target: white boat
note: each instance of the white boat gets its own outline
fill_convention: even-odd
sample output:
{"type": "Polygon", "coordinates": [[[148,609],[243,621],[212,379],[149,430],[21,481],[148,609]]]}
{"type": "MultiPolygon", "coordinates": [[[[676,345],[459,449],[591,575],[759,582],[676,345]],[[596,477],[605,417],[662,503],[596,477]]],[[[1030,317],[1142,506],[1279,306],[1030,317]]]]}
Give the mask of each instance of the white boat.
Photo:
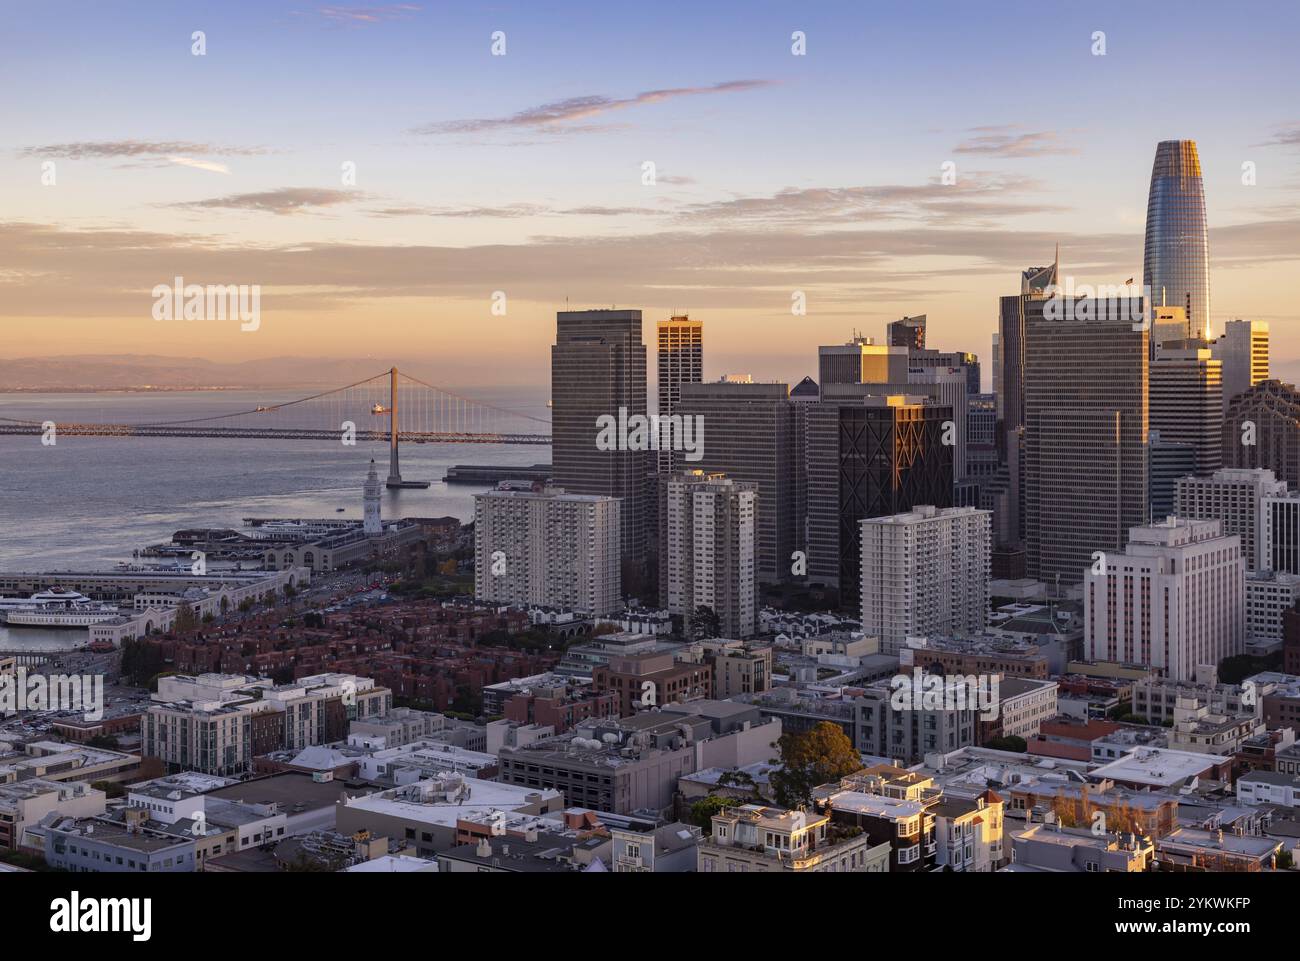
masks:
{"type": "Polygon", "coordinates": [[[12,626],[73,628],[90,626],[120,616],[120,612],[117,608],[97,602],[75,591],[56,588],[39,592],[28,598],[0,598],[0,620],[12,626]]]}

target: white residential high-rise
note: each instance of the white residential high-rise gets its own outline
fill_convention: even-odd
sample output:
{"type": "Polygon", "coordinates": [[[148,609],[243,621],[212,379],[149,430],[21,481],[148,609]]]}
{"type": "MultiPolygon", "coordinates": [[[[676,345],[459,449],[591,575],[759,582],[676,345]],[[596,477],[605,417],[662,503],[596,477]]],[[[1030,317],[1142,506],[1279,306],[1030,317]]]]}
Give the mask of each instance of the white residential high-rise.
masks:
{"type": "Polygon", "coordinates": [[[906,638],[934,634],[959,637],[983,630],[988,610],[992,512],[969,507],[939,509],[925,504],[907,513],[865,519],[860,522],[862,631],[868,636],[879,636],[882,654],[895,654],[906,645],[906,638]]]}
{"type": "Polygon", "coordinates": [[[550,606],[601,617],[621,610],[620,535],[620,500],[613,497],[567,493],[556,487],[540,489],[504,481],[496,490],[475,496],[475,598],[505,604],[550,606]]]}
{"type": "Polygon", "coordinates": [[[374,459],[370,463],[370,467],[364,487],[364,508],[363,531],[368,536],[383,534],[381,514],[381,488],[374,459]]]}
{"type": "Polygon", "coordinates": [[[755,483],[738,482],[720,475],[689,470],[666,479],[661,486],[660,519],[660,604],[668,610],[688,620],[700,606],[711,608],[718,616],[720,637],[743,638],[753,635],[756,627],[755,542],[758,491],[755,483]]]}
{"type": "Polygon", "coordinates": [[[1264,498],[1287,494],[1287,483],[1278,480],[1271,469],[1220,469],[1209,476],[1185,476],[1176,481],[1174,503],[1177,516],[1189,519],[1222,521],[1222,534],[1240,537],[1242,554],[1248,570],[1262,571],[1272,569],[1263,535],[1265,521],[1264,498]]]}
{"type": "Polygon", "coordinates": [[[1101,554],[1084,578],[1085,623],[1083,652],[1086,659],[1140,665],[1161,670],[1167,678],[1177,681],[1194,679],[1199,665],[1216,665],[1225,658],[1244,652],[1246,621],[1245,561],[1241,556],[1238,535],[1223,535],[1220,521],[1170,517],[1165,523],[1131,528],[1126,552],[1101,554]]]}

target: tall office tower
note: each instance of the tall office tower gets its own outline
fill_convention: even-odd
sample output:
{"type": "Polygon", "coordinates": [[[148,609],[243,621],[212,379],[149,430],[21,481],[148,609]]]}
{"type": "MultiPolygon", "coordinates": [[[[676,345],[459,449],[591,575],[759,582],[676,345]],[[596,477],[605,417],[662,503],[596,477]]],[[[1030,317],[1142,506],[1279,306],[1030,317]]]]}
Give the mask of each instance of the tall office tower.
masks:
{"type": "Polygon", "coordinates": [[[969,636],[984,630],[988,613],[991,540],[991,513],[971,507],[955,507],[942,509],[923,504],[906,513],[861,520],[861,620],[863,634],[880,637],[882,654],[895,654],[906,645],[907,638],[936,634],[951,637],[969,636]]]}
{"type": "Polygon", "coordinates": [[[1003,416],[1002,358],[1000,336],[998,332],[993,332],[992,337],[991,354],[992,358],[992,393],[995,400],[997,417],[1000,422],[1003,416]]]}
{"type": "Polygon", "coordinates": [[[1225,411],[1222,440],[1222,466],[1237,468],[1262,468],[1272,470],[1278,478],[1290,484],[1300,486],[1300,394],[1294,386],[1275,380],[1264,380],[1233,398],[1225,411]]]}
{"type": "Polygon", "coordinates": [[[851,606],[860,594],[860,521],[866,518],[903,513],[917,505],[952,506],[952,447],[942,444],[943,422],[952,419],[952,409],[935,404],[922,395],[872,395],[867,386],[823,385],[823,399],[807,409],[808,521],[808,578],[839,589],[841,606],[851,606]]]}
{"type": "Polygon", "coordinates": [[[1300,492],[1290,491],[1266,495],[1262,501],[1262,527],[1260,552],[1264,569],[1300,575],[1300,492]]]}
{"type": "Polygon", "coordinates": [[[1164,523],[1136,527],[1129,532],[1127,551],[1105,556],[1104,565],[1092,566],[1084,578],[1084,657],[1090,660],[1120,662],[1159,669],[1169,681],[1193,680],[1199,665],[1217,665],[1223,658],[1243,653],[1245,640],[1245,564],[1236,535],[1223,535],[1220,522],[1171,518],[1164,523]]]}
{"type": "Polygon", "coordinates": [[[1058,281],[1059,271],[1059,245],[1053,265],[1028,268],[1021,273],[1021,290],[1019,295],[1000,297],[999,329],[998,333],[999,355],[997,362],[1000,372],[999,416],[1002,423],[998,438],[999,454],[1007,468],[1008,479],[1007,502],[1009,511],[1006,525],[998,524],[1000,537],[1003,533],[1012,539],[999,544],[1020,545],[1024,539],[1023,429],[1024,425],[1024,344],[1027,307],[1046,298],[1058,281]]]}
{"type": "Polygon", "coordinates": [[[1001,384],[1004,396],[1001,408],[1004,434],[1011,434],[1024,426],[1024,349],[1026,314],[1026,304],[1031,301],[1041,301],[1047,298],[1050,289],[1057,285],[1059,273],[1059,247],[1055,261],[1049,266],[1028,268],[1021,273],[1021,289],[1020,294],[1000,297],[1000,306],[998,340],[1000,353],[1001,384]]]}
{"type": "Polygon", "coordinates": [[[637,567],[645,561],[645,498],[650,458],[645,450],[599,450],[597,443],[599,418],[606,415],[621,419],[620,411],[644,416],[647,412],[646,352],[641,333],[641,310],[558,311],[556,344],[552,348],[552,479],[556,485],[574,493],[611,496],[621,498],[621,545],[624,559],[637,567]]]}
{"type": "Polygon", "coordinates": [[[1213,359],[1208,349],[1162,349],[1157,359],[1149,367],[1149,430],[1158,432],[1165,443],[1189,444],[1195,450],[1195,474],[1211,474],[1222,466],[1222,437],[1223,419],[1221,362],[1213,359]]]}
{"type": "Polygon", "coordinates": [[[904,317],[900,320],[887,324],[887,336],[888,346],[897,347],[905,347],[909,349],[924,349],[926,332],[927,318],[926,314],[913,317],[904,317]]]}
{"type": "Polygon", "coordinates": [[[1087,301],[1082,298],[1052,302],[1026,302],[1024,393],[1024,472],[1026,567],[1028,576],[1039,580],[1078,584],[1095,551],[1122,551],[1128,530],[1145,522],[1147,509],[1148,329],[1130,318],[1141,317],[1141,298],[1087,301]],[[1053,303],[1053,310],[1044,312],[1045,303],[1053,303]],[[1049,319],[1057,315],[1076,319],[1049,319]]]}
{"type": "Polygon", "coordinates": [[[1269,378],[1269,324],[1263,321],[1232,320],[1226,323],[1223,335],[1213,342],[1211,349],[1214,357],[1223,363],[1223,396],[1225,409],[1233,398],[1259,383],[1269,378]]]}
{"type": "Polygon", "coordinates": [[[1180,479],[1196,473],[1196,449],[1187,443],[1166,442],[1157,430],[1149,430],[1148,438],[1149,520],[1153,522],[1161,520],[1176,512],[1176,486],[1180,479]]]}
{"type": "Polygon", "coordinates": [[[704,605],[718,615],[721,638],[745,638],[754,635],[756,622],[755,537],[757,486],[701,471],[688,471],[663,479],[660,518],[660,604],[671,613],[682,616],[688,626],[695,611],[704,605]]]}
{"type": "Polygon", "coordinates": [[[734,481],[756,484],[758,492],[756,547],[757,553],[757,576],[764,582],[789,579],[791,572],[791,556],[797,545],[800,525],[796,505],[798,479],[796,405],[790,400],[787,385],[778,383],[718,382],[682,385],[680,405],[682,414],[703,417],[704,435],[702,458],[684,463],[685,468],[723,474],[734,481]]]}
{"type": "MultiPolygon", "coordinates": [[[[657,357],[658,377],[657,392],[658,402],[657,413],[662,416],[677,413],[682,383],[700,383],[703,379],[703,321],[691,321],[686,315],[680,315],[657,323],[657,357]]],[[[658,451],[657,470],[663,473],[673,473],[681,466],[681,451],[658,451]]]]}
{"type": "Polygon", "coordinates": [[[964,480],[967,475],[968,419],[969,399],[972,395],[966,369],[959,367],[927,367],[913,369],[908,373],[909,390],[926,393],[937,403],[952,410],[951,429],[945,428],[944,439],[953,449],[953,475],[955,483],[964,480]]]}
{"type": "Polygon", "coordinates": [[[890,383],[905,384],[908,378],[908,348],[875,344],[873,338],[857,336],[846,345],[819,346],[819,381],[823,388],[829,384],[890,383]]]}
{"type": "Polygon", "coordinates": [[[1210,303],[1208,235],[1202,175],[1195,141],[1163,141],[1158,144],[1151,176],[1145,235],[1143,280],[1155,305],[1181,306],[1187,311],[1187,337],[1210,337],[1210,303]]]}
{"type": "MultiPolygon", "coordinates": [[[[820,401],[820,386],[810,377],[805,376],[790,392],[790,399],[794,406],[795,420],[794,424],[795,454],[794,460],[795,480],[794,514],[795,520],[795,537],[794,550],[807,552],[807,413],[811,405],[820,401]]],[[[806,578],[806,567],[803,575],[791,575],[800,581],[806,578]]]]}
{"type": "Polygon", "coordinates": [[[567,609],[598,617],[618,612],[622,607],[620,561],[620,500],[611,497],[569,493],[557,488],[534,489],[516,482],[503,482],[499,489],[475,495],[475,598],[499,604],[538,605],[567,609]]]}
{"type": "Polygon", "coordinates": [[[1265,522],[1265,502],[1267,498],[1287,495],[1287,484],[1277,479],[1272,471],[1256,469],[1222,469],[1207,477],[1186,476],[1176,482],[1176,515],[1190,519],[1220,521],[1224,535],[1238,535],[1247,570],[1259,571],[1272,569],[1263,534],[1265,522]]]}
{"type": "Polygon", "coordinates": [[[999,462],[996,443],[997,425],[996,396],[991,394],[979,394],[968,397],[966,449],[966,475],[983,481],[999,472],[999,462]]]}
{"type": "Polygon", "coordinates": [[[943,351],[931,349],[914,349],[909,352],[909,370],[913,372],[920,370],[939,370],[960,369],[968,379],[968,392],[973,395],[981,391],[981,371],[979,357],[972,353],[960,351],[943,351]]]}

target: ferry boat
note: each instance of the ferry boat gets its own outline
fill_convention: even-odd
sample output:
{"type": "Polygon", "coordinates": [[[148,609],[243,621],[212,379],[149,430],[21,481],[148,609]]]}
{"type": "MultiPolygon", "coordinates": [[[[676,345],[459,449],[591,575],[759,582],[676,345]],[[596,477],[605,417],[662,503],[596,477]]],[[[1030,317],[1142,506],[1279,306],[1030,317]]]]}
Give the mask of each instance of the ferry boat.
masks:
{"type": "Polygon", "coordinates": [[[12,626],[68,628],[86,627],[121,616],[117,608],[97,602],[75,591],[56,588],[39,592],[28,598],[0,598],[0,620],[12,626]]]}

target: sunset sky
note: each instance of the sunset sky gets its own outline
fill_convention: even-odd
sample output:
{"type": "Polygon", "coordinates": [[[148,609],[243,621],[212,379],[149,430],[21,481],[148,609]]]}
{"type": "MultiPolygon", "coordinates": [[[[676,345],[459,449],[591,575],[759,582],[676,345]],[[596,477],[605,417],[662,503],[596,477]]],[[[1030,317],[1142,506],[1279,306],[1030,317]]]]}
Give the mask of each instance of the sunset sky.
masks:
{"type": "Polygon", "coordinates": [[[680,310],[706,322],[706,377],[741,371],[793,381],[815,371],[815,349],[907,314],[928,313],[931,345],[988,355],[1000,294],[1016,292],[1020,269],[1049,261],[1059,241],[1064,273],[1083,283],[1139,279],[1148,178],[1157,140],[1196,139],[1201,153],[1210,226],[1212,329],[1237,316],[1271,322],[1275,373],[1300,375],[1300,99],[1294,62],[1298,9],[1183,2],[1172,20],[1143,4],[941,3],[399,3],[365,6],[254,2],[176,4],[50,1],[6,6],[0,37],[0,311],[0,356],[138,353],[230,361],[280,356],[375,357],[379,366],[417,362],[446,385],[547,383],[556,309],[614,305],[644,309],[648,343],[656,320],[680,310]],[[255,333],[232,322],[157,322],[151,317],[151,288],[178,275],[195,284],[261,284],[263,321],[255,333]],[[794,290],[807,292],[808,315],[791,316],[794,290]],[[806,56],[791,55],[793,31],[806,33],[806,56]],[[506,317],[490,313],[496,290],[508,296],[506,317]],[[506,56],[492,56],[492,32],[505,32],[506,56]],[[1093,32],[1105,31],[1106,56],[1093,56],[1093,32]],[[957,184],[940,183],[944,162],[956,163],[957,184]],[[205,32],[206,55],[192,55],[193,31],[205,32]],[[1243,162],[1255,163],[1257,184],[1242,185],[1243,162]],[[642,184],[644,162],[655,163],[656,184],[642,184]],[[344,164],[355,163],[355,186],[343,181],[344,164]]]}

